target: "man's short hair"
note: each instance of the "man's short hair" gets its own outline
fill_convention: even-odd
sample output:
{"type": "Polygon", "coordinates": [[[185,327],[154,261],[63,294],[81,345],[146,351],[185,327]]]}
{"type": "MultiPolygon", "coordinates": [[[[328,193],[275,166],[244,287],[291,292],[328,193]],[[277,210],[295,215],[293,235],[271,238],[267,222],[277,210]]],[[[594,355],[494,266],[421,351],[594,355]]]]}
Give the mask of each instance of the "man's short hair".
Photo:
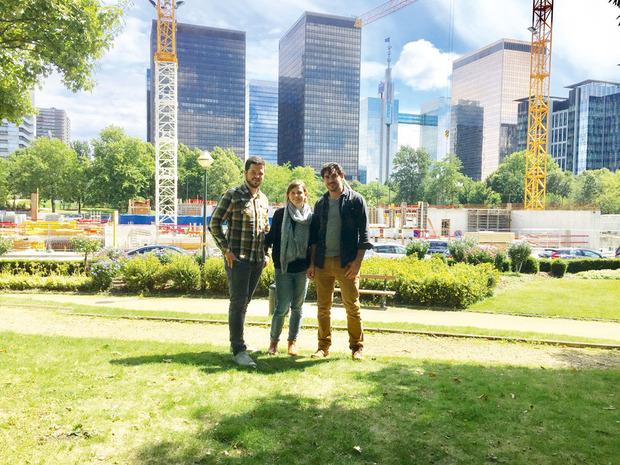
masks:
{"type": "Polygon", "coordinates": [[[324,178],[326,174],[327,175],[332,175],[334,172],[343,177],[345,176],[345,174],[342,168],[338,163],[334,162],[330,162],[323,165],[321,170],[320,172],[321,178],[324,178]]]}
{"type": "Polygon", "coordinates": [[[255,156],[249,156],[245,162],[245,169],[246,173],[251,167],[251,165],[254,165],[265,166],[265,162],[261,157],[255,156]]]}

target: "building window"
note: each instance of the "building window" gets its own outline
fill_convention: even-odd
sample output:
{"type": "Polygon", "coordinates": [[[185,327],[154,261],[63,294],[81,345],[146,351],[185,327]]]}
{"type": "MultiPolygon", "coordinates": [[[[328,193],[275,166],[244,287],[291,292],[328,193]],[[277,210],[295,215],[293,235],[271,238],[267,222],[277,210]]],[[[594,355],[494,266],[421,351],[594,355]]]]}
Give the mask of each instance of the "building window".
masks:
{"type": "Polygon", "coordinates": [[[441,236],[444,237],[449,237],[450,235],[450,219],[442,219],[441,222],[441,236]]]}

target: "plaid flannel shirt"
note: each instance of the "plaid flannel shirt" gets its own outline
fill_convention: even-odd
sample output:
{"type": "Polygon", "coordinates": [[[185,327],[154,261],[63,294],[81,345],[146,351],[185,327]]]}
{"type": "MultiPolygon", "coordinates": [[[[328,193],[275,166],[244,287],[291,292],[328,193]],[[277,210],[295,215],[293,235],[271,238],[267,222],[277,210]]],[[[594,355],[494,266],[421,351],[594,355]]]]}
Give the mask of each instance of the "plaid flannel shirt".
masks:
{"type": "Polygon", "coordinates": [[[268,198],[259,190],[253,197],[246,183],[240,186],[229,190],[223,194],[212,215],[209,225],[209,229],[217,245],[223,253],[232,252],[240,259],[255,262],[263,261],[266,253],[265,236],[269,229],[268,210],[268,198]],[[225,233],[222,225],[228,223],[225,233]]]}

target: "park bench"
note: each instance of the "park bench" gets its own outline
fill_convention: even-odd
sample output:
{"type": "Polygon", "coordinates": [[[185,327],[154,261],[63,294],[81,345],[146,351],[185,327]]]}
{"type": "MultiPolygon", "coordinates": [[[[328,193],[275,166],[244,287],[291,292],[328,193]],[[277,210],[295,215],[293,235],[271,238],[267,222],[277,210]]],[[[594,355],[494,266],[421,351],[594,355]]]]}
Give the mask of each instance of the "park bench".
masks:
{"type": "MultiPolygon", "coordinates": [[[[381,302],[380,309],[387,309],[386,302],[388,297],[393,297],[397,293],[394,291],[387,290],[388,281],[395,279],[395,276],[391,275],[381,275],[364,274],[360,275],[360,281],[365,279],[378,280],[383,281],[383,289],[364,289],[360,288],[359,291],[360,295],[376,295],[381,297],[381,302]]],[[[336,287],[334,291],[337,292],[341,292],[340,288],[336,287]]]]}

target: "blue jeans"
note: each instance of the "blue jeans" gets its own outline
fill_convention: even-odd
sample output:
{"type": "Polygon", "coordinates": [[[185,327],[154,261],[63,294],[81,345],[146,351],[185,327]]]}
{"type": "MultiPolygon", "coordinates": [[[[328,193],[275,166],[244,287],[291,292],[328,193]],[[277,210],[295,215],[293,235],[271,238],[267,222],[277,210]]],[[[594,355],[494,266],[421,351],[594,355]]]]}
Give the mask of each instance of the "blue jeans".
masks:
{"type": "Polygon", "coordinates": [[[229,293],[230,298],[228,319],[231,348],[234,355],[247,349],[244,339],[244,325],[247,307],[252,298],[264,266],[263,262],[252,262],[240,260],[236,260],[233,265],[232,270],[225,261],[225,267],[228,279],[229,293]]]}
{"type": "Polygon", "coordinates": [[[302,308],[306,295],[308,283],[305,271],[294,273],[284,273],[279,269],[275,268],[276,304],[272,320],[270,336],[272,342],[277,342],[281,334],[284,322],[290,307],[291,311],[291,315],[289,323],[289,332],[288,341],[296,341],[301,326],[302,314],[302,308]]]}

